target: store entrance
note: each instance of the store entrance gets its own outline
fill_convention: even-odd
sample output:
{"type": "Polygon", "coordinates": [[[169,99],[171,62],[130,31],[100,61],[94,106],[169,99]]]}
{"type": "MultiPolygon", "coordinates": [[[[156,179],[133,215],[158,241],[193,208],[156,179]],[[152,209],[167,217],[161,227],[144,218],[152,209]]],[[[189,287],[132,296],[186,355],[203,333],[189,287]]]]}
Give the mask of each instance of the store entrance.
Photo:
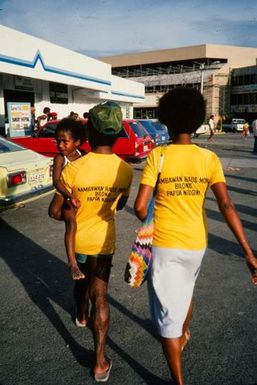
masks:
{"type": "Polygon", "coordinates": [[[34,93],[32,92],[21,91],[11,90],[4,90],[4,95],[5,115],[5,119],[7,119],[7,103],[10,102],[27,102],[31,103],[31,106],[34,106],[35,98],[34,93]]]}
{"type": "MultiPolygon", "coordinates": [[[[4,117],[5,123],[8,123],[8,114],[7,103],[10,102],[18,102],[31,103],[31,106],[34,106],[35,100],[34,92],[21,91],[13,90],[3,90],[4,102],[4,117]]],[[[0,127],[0,135],[6,136],[6,129],[3,125],[3,127],[0,127]]]]}

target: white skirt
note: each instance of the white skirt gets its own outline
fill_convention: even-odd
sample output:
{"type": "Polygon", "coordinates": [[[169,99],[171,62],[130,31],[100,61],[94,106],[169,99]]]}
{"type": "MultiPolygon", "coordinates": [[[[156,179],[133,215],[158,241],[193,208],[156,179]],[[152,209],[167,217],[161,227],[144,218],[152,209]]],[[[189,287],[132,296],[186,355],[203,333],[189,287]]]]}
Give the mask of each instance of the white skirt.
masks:
{"type": "Polygon", "coordinates": [[[148,289],[150,308],[153,320],[157,328],[158,334],[165,338],[176,338],[182,336],[182,330],[192,298],[194,288],[197,277],[200,270],[202,260],[206,250],[205,248],[201,250],[188,250],[167,248],[153,247],[153,256],[151,269],[148,278],[148,289]]]}

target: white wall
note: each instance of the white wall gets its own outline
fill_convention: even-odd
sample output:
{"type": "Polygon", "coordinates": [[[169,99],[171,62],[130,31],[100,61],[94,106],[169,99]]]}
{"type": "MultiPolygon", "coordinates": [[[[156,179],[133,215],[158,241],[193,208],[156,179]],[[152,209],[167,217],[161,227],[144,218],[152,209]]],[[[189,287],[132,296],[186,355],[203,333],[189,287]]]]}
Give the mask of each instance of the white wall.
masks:
{"type": "MultiPolygon", "coordinates": [[[[49,93],[49,82],[36,79],[30,79],[30,84],[34,89],[30,92],[34,95],[36,112],[36,116],[42,115],[44,107],[50,107],[52,112],[56,112],[58,114],[58,118],[62,118],[69,115],[71,111],[77,112],[82,117],[84,112],[86,112],[95,105],[101,102],[108,100],[107,93],[100,93],[72,86],[68,86],[68,104],[51,103],[49,93]]],[[[17,85],[15,75],[0,74],[0,127],[4,127],[5,119],[5,112],[4,105],[3,90],[10,90],[18,92],[23,90],[18,90],[15,88],[17,85]]],[[[133,118],[133,104],[128,102],[119,102],[122,108],[123,116],[125,118],[133,118]]]]}

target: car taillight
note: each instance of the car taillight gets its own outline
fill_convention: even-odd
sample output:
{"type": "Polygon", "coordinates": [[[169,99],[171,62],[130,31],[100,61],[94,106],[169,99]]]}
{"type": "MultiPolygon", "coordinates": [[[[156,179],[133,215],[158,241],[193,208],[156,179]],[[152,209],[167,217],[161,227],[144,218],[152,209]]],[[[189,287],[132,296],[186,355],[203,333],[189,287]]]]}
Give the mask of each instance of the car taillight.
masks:
{"type": "Polygon", "coordinates": [[[26,183],[26,172],[24,171],[19,171],[21,172],[11,173],[13,174],[8,174],[7,179],[8,188],[9,187],[11,187],[26,183]]]}

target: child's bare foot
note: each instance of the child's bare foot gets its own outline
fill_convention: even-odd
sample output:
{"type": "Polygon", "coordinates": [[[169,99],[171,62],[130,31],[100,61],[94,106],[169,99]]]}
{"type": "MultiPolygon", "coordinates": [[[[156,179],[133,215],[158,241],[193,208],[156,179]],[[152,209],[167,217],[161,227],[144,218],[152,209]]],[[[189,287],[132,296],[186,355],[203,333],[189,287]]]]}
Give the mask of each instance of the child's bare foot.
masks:
{"type": "Polygon", "coordinates": [[[84,279],[85,277],[85,276],[80,270],[77,265],[71,265],[70,268],[72,279],[75,280],[84,279]]]}

